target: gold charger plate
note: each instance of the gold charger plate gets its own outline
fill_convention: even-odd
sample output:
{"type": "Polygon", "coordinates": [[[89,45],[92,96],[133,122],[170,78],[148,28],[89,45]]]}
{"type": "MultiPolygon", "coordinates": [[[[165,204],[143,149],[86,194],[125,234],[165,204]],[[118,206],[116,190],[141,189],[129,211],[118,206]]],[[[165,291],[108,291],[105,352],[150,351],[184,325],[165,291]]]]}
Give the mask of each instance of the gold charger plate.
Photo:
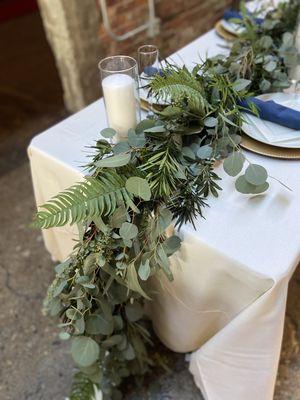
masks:
{"type": "MultiPolygon", "coordinates": [[[[146,100],[142,99],[140,99],[140,105],[141,109],[145,111],[149,111],[149,104],[146,100]]],[[[155,104],[152,104],[153,109],[158,111],[162,111],[165,107],[165,106],[157,104],[153,103],[155,104]]]]}
{"type": "Polygon", "coordinates": [[[216,33],[224,39],[228,41],[232,41],[236,40],[238,36],[231,33],[226,30],[222,25],[221,20],[219,20],[215,25],[215,29],[216,33]]]}
{"type": "Polygon", "coordinates": [[[300,159],[300,149],[290,148],[286,148],[278,147],[266,144],[258,141],[244,134],[243,134],[242,139],[241,146],[245,149],[253,152],[258,154],[270,157],[284,159],[300,159]]]}

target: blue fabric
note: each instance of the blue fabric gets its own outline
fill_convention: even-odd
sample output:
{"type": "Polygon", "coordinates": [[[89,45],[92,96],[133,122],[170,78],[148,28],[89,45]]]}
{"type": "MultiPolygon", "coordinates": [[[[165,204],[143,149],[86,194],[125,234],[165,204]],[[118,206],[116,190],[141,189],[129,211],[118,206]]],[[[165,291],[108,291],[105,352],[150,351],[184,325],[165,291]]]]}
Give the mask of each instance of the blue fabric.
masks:
{"type": "Polygon", "coordinates": [[[246,108],[245,112],[255,115],[251,110],[248,103],[254,103],[258,111],[260,118],[267,121],[273,122],[280,125],[296,130],[300,130],[300,112],[284,106],[277,103],[271,100],[269,101],[263,101],[259,99],[252,97],[251,97],[239,102],[239,105],[246,108]]]}
{"type": "Polygon", "coordinates": [[[159,75],[163,76],[163,72],[162,70],[152,66],[146,66],[144,69],[144,71],[145,75],[149,76],[153,76],[157,74],[161,74],[159,75]]]}
{"type": "MultiPolygon", "coordinates": [[[[223,18],[228,21],[229,20],[233,18],[237,19],[241,19],[243,18],[240,12],[233,10],[226,10],[224,13],[223,18]]],[[[264,19],[260,18],[255,18],[255,22],[259,25],[261,25],[263,23],[264,19]]]]}

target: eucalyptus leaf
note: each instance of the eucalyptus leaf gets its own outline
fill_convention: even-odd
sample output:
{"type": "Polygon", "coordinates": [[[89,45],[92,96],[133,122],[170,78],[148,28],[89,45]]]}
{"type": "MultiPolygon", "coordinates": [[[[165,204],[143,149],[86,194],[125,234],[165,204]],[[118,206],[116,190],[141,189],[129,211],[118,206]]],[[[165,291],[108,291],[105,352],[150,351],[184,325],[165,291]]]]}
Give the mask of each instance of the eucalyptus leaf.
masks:
{"type": "Polygon", "coordinates": [[[165,251],[165,249],[163,245],[161,244],[157,247],[157,251],[156,258],[159,264],[162,268],[166,275],[170,281],[174,279],[173,276],[173,275],[170,269],[170,265],[169,260],[165,251]]]}
{"type": "Polygon", "coordinates": [[[195,154],[191,147],[188,147],[186,146],[182,148],[182,152],[184,156],[193,160],[195,160],[195,154]]]}
{"type": "Polygon", "coordinates": [[[131,248],[132,246],[132,240],[128,239],[123,239],[124,243],[125,246],[131,248]]]}
{"type": "Polygon", "coordinates": [[[119,331],[117,330],[122,330],[124,326],[123,320],[121,316],[117,315],[115,315],[114,317],[113,315],[114,326],[114,330],[119,331]]]}
{"type": "Polygon", "coordinates": [[[117,133],[114,129],[110,128],[106,128],[104,129],[100,132],[100,133],[102,137],[107,138],[112,138],[117,133]]]}
{"type": "MultiPolygon", "coordinates": [[[[83,265],[83,271],[85,275],[86,275],[92,272],[97,268],[97,262],[96,264],[97,255],[94,253],[90,253],[85,259],[83,265]]],[[[89,279],[87,276],[87,279],[84,280],[86,283],[89,279]]],[[[79,280],[76,281],[79,283],[81,283],[77,281],[79,280]]]]}
{"type": "Polygon", "coordinates": [[[276,68],[277,67],[277,63],[276,62],[271,60],[272,61],[270,61],[265,64],[264,65],[264,69],[269,72],[273,72],[276,68]]]}
{"type": "Polygon", "coordinates": [[[57,265],[55,268],[56,273],[59,275],[63,274],[63,273],[69,268],[71,260],[69,259],[67,259],[67,260],[57,265]]]}
{"type": "Polygon", "coordinates": [[[155,120],[153,119],[144,119],[137,125],[135,130],[137,134],[139,134],[143,132],[148,129],[153,128],[155,125],[155,120]]]}
{"type": "Polygon", "coordinates": [[[117,209],[111,217],[110,220],[110,226],[114,228],[120,228],[123,223],[127,221],[128,215],[128,214],[124,206],[122,206],[118,208],[117,209]]]}
{"type": "Polygon", "coordinates": [[[167,255],[170,255],[177,251],[178,251],[181,246],[181,240],[178,236],[174,235],[170,237],[164,242],[164,243],[166,247],[167,253],[167,255]]]}
{"type": "Polygon", "coordinates": [[[53,293],[53,296],[54,298],[60,295],[61,294],[68,284],[67,280],[64,280],[59,283],[59,284],[55,289],[53,293]]]}
{"type": "Polygon", "coordinates": [[[283,43],[286,48],[290,48],[293,47],[294,43],[294,35],[290,32],[285,32],[283,35],[282,39],[283,43]]]}
{"type": "Polygon", "coordinates": [[[95,165],[98,167],[102,167],[115,168],[127,165],[129,162],[131,158],[131,157],[130,153],[121,153],[116,155],[104,158],[96,162],[95,165]]]}
{"type": "Polygon", "coordinates": [[[268,35],[264,36],[259,40],[259,45],[263,47],[264,49],[268,49],[273,45],[273,41],[272,37],[271,37],[268,35]]]}
{"type": "Polygon", "coordinates": [[[95,289],[96,286],[94,284],[90,283],[82,283],[82,286],[88,289],[95,289]]]}
{"type": "Polygon", "coordinates": [[[67,332],[64,331],[59,333],[59,338],[64,341],[70,339],[71,335],[67,332]]]}
{"type": "Polygon", "coordinates": [[[105,315],[96,314],[92,314],[87,317],[86,322],[86,332],[89,334],[97,335],[98,334],[107,335],[111,335],[113,331],[114,324],[112,319],[108,319],[103,316],[105,315]]]}
{"type": "Polygon", "coordinates": [[[126,189],[131,193],[141,198],[146,201],[149,201],[151,197],[151,192],[150,187],[148,183],[145,179],[138,177],[130,177],[126,182],[126,189]]]}
{"type": "Polygon", "coordinates": [[[122,336],[117,334],[118,335],[114,335],[103,341],[101,344],[103,348],[107,349],[117,345],[122,342],[122,336]]]}
{"type": "Polygon", "coordinates": [[[76,320],[74,324],[74,334],[76,335],[80,335],[84,334],[85,327],[85,323],[84,318],[80,318],[76,320]]]}
{"type": "Polygon", "coordinates": [[[132,303],[134,304],[127,304],[125,308],[126,315],[127,317],[130,322],[135,322],[142,318],[144,313],[142,308],[140,304],[136,302],[132,303]]]}
{"type": "Polygon", "coordinates": [[[197,152],[197,157],[201,159],[206,159],[211,157],[212,153],[213,150],[212,150],[211,146],[207,145],[204,145],[199,148],[197,152]]]}
{"type": "Polygon", "coordinates": [[[132,129],[131,128],[128,132],[128,140],[129,144],[133,147],[141,148],[141,147],[145,146],[146,142],[146,139],[144,134],[143,133],[139,134],[135,134],[137,133],[132,129]]]}
{"type": "Polygon", "coordinates": [[[104,255],[100,254],[98,254],[96,259],[97,265],[100,265],[98,266],[102,267],[104,266],[106,262],[106,257],[105,259],[104,255]]]}
{"type": "Polygon", "coordinates": [[[113,150],[113,151],[115,155],[128,152],[130,150],[130,146],[128,142],[129,141],[121,141],[114,145],[113,150]]]}
{"type": "Polygon", "coordinates": [[[269,187],[269,186],[268,182],[264,182],[263,184],[259,185],[253,185],[251,184],[246,180],[244,175],[240,175],[242,176],[239,176],[235,184],[236,189],[241,193],[244,194],[259,194],[265,192],[269,187]]]}
{"type": "Polygon", "coordinates": [[[162,133],[166,132],[166,130],[164,126],[162,125],[160,126],[154,126],[150,128],[145,129],[144,132],[149,133],[162,133]]]}
{"type": "Polygon", "coordinates": [[[241,79],[237,79],[233,84],[233,88],[238,92],[245,90],[251,83],[251,81],[250,80],[239,78],[241,79]]]}
{"type": "Polygon", "coordinates": [[[223,163],[223,167],[226,173],[231,176],[235,176],[239,174],[242,170],[244,164],[245,158],[243,154],[239,151],[234,151],[230,156],[225,159],[223,163]]]}
{"type": "Polygon", "coordinates": [[[127,347],[123,352],[123,354],[126,360],[131,361],[136,357],[135,352],[131,344],[129,343],[127,347]]]}
{"type": "Polygon", "coordinates": [[[157,234],[159,235],[165,232],[165,231],[171,224],[173,219],[173,215],[171,211],[169,209],[165,208],[159,210],[159,214],[157,222],[157,234]]]}
{"type": "Polygon", "coordinates": [[[151,270],[150,267],[150,263],[148,259],[144,262],[141,262],[138,270],[138,274],[141,280],[145,281],[149,278],[151,270]]]}
{"type": "Polygon", "coordinates": [[[140,285],[134,263],[132,263],[128,265],[126,277],[127,284],[129,288],[130,289],[138,293],[142,296],[149,300],[150,300],[150,298],[145,292],[140,285]]]}
{"type": "Polygon", "coordinates": [[[248,183],[255,185],[261,185],[265,183],[268,177],[268,173],[264,167],[256,164],[250,164],[247,168],[245,172],[245,179],[246,179],[248,183]]]}
{"type": "Polygon", "coordinates": [[[264,79],[261,81],[259,86],[261,91],[265,92],[269,90],[271,86],[271,82],[265,79],[264,79]]]}
{"type": "Polygon", "coordinates": [[[76,309],[70,308],[66,310],[66,315],[70,320],[74,320],[82,318],[81,317],[81,313],[76,309]]]}
{"type": "Polygon", "coordinates": [[[204,125],[207,127],[212,128],[217,126],[218,124],[218,119],[213,117],[209,117],[204,120],[204,125]]]}
{"type": "Polygon", "coordinates": [[[125,222],[121,225],[119,232],[119,233],[122,238],[126,240],[134,239],[138,234],[138,230],[137,226],[131,223],[125,222]]]}
{"type": "Polygon", "coordinates": [[[63,307],[59,299],[60,298],[53,298],[50,302],[48,306],[48,311],[50,315],[51,316],[55,316],[59,314],[63,307]]]}
{"type": "Polygon", "coordinates": [[[98,359],[99,353],[99,346],[94,340],[90,338],[85,336],[81,336],[73,339],[71,349],[71,353],[74,360],[78,365],[83,367],[87,367],[93,364],[98,359]]]}

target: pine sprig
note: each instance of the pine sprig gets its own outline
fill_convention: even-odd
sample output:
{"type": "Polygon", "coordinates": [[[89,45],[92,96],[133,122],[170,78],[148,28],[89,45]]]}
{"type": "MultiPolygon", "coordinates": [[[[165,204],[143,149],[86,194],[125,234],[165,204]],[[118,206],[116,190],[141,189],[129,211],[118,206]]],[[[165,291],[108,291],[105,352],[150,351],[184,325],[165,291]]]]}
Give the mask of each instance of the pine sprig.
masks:
{"type": "Polygon", "coordinates": [[[146,178],[149,183],[154,198],[166,198],[170,196],[172,192],[177,191],[178,180],[177,176],[179,168],[178,157],[178,150],[175,143],[171,139],[163,143],[155,150],[148,155],[140,169],[146,174],[146,178]]]}

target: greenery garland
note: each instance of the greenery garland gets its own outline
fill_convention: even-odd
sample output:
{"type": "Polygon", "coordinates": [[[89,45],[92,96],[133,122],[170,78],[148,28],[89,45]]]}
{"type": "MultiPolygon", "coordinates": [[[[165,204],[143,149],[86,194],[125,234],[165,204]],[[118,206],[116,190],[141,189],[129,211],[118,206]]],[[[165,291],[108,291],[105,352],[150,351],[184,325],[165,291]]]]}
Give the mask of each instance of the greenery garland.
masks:
{"type": "Polygon", "coordinates": [[[101,390],[104,399],[122,399],[119,387],[123,379],[131,375],[143,375],[160,361],[159,355],[150,351],[152,343],[151,325],[144,314],[144,303],[151,297],[144,285],[151,277],[163,273],[172,281],[169,257],[180,248],[181,238],[177,235],[166,235],[166,229],[173,223],[179,227],[202,215],[208,196],[218,196],[220,179],[214,171],[214,162],[224,159],[224,169],[230,176],[238,176],[247,162],[246,172],[237,178],[235,185],[241,193],[262,193],[269,187],[267,171],[261,166],[248,163],[239,148],[242,119],[239,101],[250,94],[256,94],[289,86],[287,75],[291,55],[295,55],[292,36],[299,10],[299,0],[293,0],[279,6],[277,10],[270,12],[261,26],[256,25],[252,16],[243,11],[246,30],[234,44],[228,57],[215,57],[195,66],[192,72],[169,64],[161,75],[154,78],[150,85],[153,96],[169,104],[153,118],[142,121],[135,129],[128,132],[128,140],[113,144],[109,143],[116,132],[108,127],[101,132],[103,138],[96,143],[93,156],[87,167],[89,174],[84,180],[61,193],[42,206],[35,216],[34,227],[45,228],[77,223],[80,238],[69,258],[56,267],[56,275],[44,303],[44,309],[47,314],[60,317],[61,339],[72,338],[71,353],[80,371],[75,375],[70,400],[92,399],[95,387],[101,390]]]}

